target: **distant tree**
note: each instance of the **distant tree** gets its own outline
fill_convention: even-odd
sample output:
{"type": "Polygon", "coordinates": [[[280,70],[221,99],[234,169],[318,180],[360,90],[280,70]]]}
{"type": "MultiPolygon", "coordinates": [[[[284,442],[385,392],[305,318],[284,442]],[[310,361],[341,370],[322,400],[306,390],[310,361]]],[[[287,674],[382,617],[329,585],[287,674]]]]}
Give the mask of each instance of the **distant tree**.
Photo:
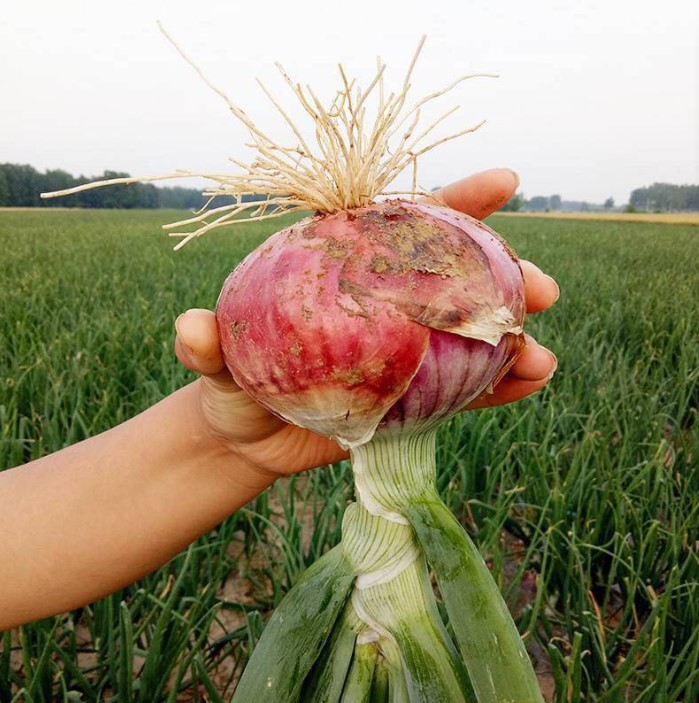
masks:
{"type": "Polygon", "coordinates": [[[503,207],[499,209],[504,212],[515,212],[521,210],[525,203],[525,199],[523,194],[517,192],[503,207]]]}
{"type": "Polygon", "coordinates": [[[545,211],[549,206],[549,198],[544,196],[535,196],[528,200],[526,204],[528,209],[534,211],[545,211]]]}
{"type": "Polygon", "coordinates": [[[200,190],[180,187],[157,187],[158,203],[159,208],[176,209],[184,209],[195,210],[200,208],[205,204],[206,200],[200,190]]]}
{"type": "MultiPolygon", "coordinates": [[[[65,171],[58,169],[56,170],[48,170],[43,174],[38,174],[39,188],[39,192],[51,192],[63,190],[70,188],[76,185],[76,180],[72,175],[65,171]]],[[[61,198],[50,198],[41,201],[41,204],[46,207],[63,207],[70,206],[70,203],[61,198]]]]}
{"type": "Polygon", "coordinates": [[[549,209],[556,211],[561,209],[561,205],[562,201],[561,196],[556,194],[549,197],[549,209]]]}
{"type": "Polygon", "coordinates": [[[648,199],[648,193],[646,188],[637,188],[632,191],[630,195],[629,201],[629,205],[630,205],[637,209],[645,210],[647,205],[648,199]]]}
{"type": "Polygon", "coordinates": [[[590,211],[591,209],[589,203],[585,202],[582,202],[581,207],[581,211],[586,212],[590,211]]]}
{"type": "Polygon", "coordinates": [[[615,206],[615,202],[613,197],[610,197],[605,200],[604,204],[604,208],[607,209],[611,209],[615,206]]]}
{"type": "Polygon", "coordinates": [[[699,186],[685,186],[688,190],[686,204],[688,210],[693,211],[699,211],[699,186]]]}
{"type": "MultiPolygon", "coordinates": [[[[157,190],[153,185],[149,184],[134,183],[129,185],[119,185],[92,190],[88,190],[78,193],[66,200],[64,204],[75,207],[94,208],[130,209],[139,208],[157,208],[159,200],[157,190]]],[[[104,180],[129,177],[128,173],[106,170],[102,175],[88,178],[81,176],[76,180],[76,185],[92,182],[96,180],[104,180]]]]}
{"type": "MultiPolygon", "coordinates": [[[[134,192],[133,186],[121,185],[118,185],[92,191],[86,191],[84,195],[91,195],[85,202],[91,204],[87,206],[121,209],[133,207],[132,205],[134,192]]],[[[98,180],[106,180],[129,177],[129,173],[105,170],[103,174],[97,177],[98,180]]]]}
{"type": "Polygon", "coordinates": [[[6,177],[4,172],[0,167],[0,207],[10,205],[10,192],[6,177]]]}
{"type": "Polygon", "coordinates": [[[0,167],[5,176],[7,188],[9,192],[8,204],[12,206],[25,207],[37,206],[41,204],[39,196],[39,174],[34,168],[29,165],[12,164],[7,163],[0,165],[0,167]]]}
{"type": "Polygon", "coordinates": [[[640,210],[677,211],[694,211],[699,210],[699,185],[679,185],[664,183],[655,183],[650,186],[633,190],[630,196],[629,203],[640,210]]]}

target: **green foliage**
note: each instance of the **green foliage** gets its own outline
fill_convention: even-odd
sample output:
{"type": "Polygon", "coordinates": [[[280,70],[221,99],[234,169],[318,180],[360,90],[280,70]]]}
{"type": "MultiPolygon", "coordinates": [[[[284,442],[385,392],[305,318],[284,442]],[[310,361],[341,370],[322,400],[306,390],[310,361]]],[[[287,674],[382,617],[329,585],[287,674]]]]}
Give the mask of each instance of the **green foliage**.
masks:
{"type": "Polygon", "coordinates": [[[699,185],[680,185],[664,183],[655,183],[650,186],[636,189],[631,192],[629,203],[641,211],[699,211],[699,185]]]}
{"type": "Polygon", "coordinates": [[[40,182],[39,175],[30,165],[6,164],[0,164],[0,170],[3,174],[5,183],[5,204],[12,206],[27,207],[39,205],[40,182]]]}
{"type": "Polygon", "coordinates": [[[257,644],[250,661],[239,681],[233,701],[244,703],[287,703],[297,701],[305,679],[318,658],[349,595],[355,576],[350,563],[344,556],[342,547],[338,545],[308,568],[275,610],[257,644]]]}
{"type": "Polygon", "coordinates": [[[516,212],[522,209],[525,204],[525,200],[524,195],[520,193],[517,193],[510,198],[510,199],[501,209],[505,212],[516,212]]]}
{"type": "MultiPolygon", "coordinates": [[[[513,608],[519,628],[556,701],[634,702],[694,701],[699,698],[699,500],[699,319],[694,312],[699,295],[699,230],[691,226],[491,218],[518,252],[558,278],[563,295],[554,309],[528,320],[528,329],[559,356],[559,370],[548,390],[515,405],[459,416],[440,432],[438,463],[440,495],[466,525],[513,608]]],[[[192,376],[176,364],[172,351],[174,317],[189,306],[212,307],[225,275],[265,234],[282,225],[274,222],[215,232],[174,253],[159,226],[183,215],[175,212],[37,212],[0,212],[0,468],[16,465],[113,426],[187,382],[192,376]]],[[[158,571],[119,593],[82,609],[0,635],[0,701],[229,701],[241,666],[260,636],[263,620],[307,566],[338,542],[340,522],[350,493],[348,467],[342,463],[280,483],[158,571]]]]}
{"type": "Polygon", "coordinates": [[[2,169],[0,169],[0,207],[8,206],[10,203],[10,193],[9,186],[6,175],[2,169]]]}
{"type": "Polygon", "coordinates": [[[182,209],[197,210],[201,208],[204,203],[201,191],[189,188],[185,188],[178,186],[173,187],[160,187],[157,189],[158,201],[158,206],[167,209],[182,209]]]}
{"type": "Polygon", "coordinates": [[[527,201],[526,204],[527,209],[533,211],[544,211],[550,207],[550,198],[546,196],[534,196],[527,201]]]}
{"type": "MultiPolygon", "coordinates": [[[[555,194],[550,196],[535,196],[523,202],[522,204],[527,210],[537,212],[543,211],[547,212],[560,210],[563,206],[563,202],[560,195],[555,194]]],[[[571,202],[566,204],[570,206],[571,202]]]]}
{"type": "Polygon", "coordinates": [[[48,170],[42,174],[29,165],[5,163],[0,165],[0,206],[23,207],[61,207],[133,209],[139,208],[198,209],[202,207],[206,201],[200,190],[180,187],[169,188],[139,183],[85,191],[77,194],[58,198],[44,199],[40,198],[40,193],[64,190],[87,183],[113,178],[128,177],[128,173],[105,171],[102,175],[89,177],[81,176],[75,177],[63,170],[48,170]]]}

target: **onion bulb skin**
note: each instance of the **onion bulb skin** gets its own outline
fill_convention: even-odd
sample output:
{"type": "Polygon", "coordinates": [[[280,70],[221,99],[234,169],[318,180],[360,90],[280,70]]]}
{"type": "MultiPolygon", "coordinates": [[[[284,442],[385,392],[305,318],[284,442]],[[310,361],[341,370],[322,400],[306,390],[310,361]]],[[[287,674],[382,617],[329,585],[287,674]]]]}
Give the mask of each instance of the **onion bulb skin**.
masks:
{"type": "Polygon", "coordinates": [[[338,440],[345,448],[360,445],[371,439],[375,431],[418,430],[458,412],[501,378],[521,350],[525,311],[523,277],[516,256],[496,233],[479,221],[447,208],[429,204],[390,200],[365,207],[310,217],[276,233],[249,255],[226,279],[218,299],[216,315],[225,361],[236,382],[259,403],[286,421],[338,440]]]}

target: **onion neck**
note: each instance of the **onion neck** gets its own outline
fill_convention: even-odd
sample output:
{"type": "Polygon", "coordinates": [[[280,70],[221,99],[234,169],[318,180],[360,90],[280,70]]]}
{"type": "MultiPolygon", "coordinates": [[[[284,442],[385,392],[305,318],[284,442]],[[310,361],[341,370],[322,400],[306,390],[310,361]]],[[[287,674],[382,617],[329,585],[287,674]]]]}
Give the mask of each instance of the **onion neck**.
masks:
{"type": "Polygon", "coordinates": [[[394,633],[392,627],[388,627],[387,609],[376,605],[384,599],[394,597],[401,601],[407,619],[431,618],[434,614],[428,606],[424,591],[429,587],[426,562],[404,513],[411,503],[423,501],[435,497],[436,466],[435,461],[435,430],[409,433],[405,431],[377,432],[369,442],[352,449],[351,454],[358,502],[347,507],[343,521],[342,532],[345,555],[353,565],[357,578],[352,603],[359,617],[370,629],[389,639],[394,633]]]}
{"type": "Polygon", "coordinates": [[[414,432],[377,432],[370,441],[350,450],[358,501],[372,515],[401,524],[409,524],[401,510],[411,503],[422,501],[435,495],[436,467],[435,457],[436,445],[436,428],[414,432]]]}
{"type": "Polygon", "coordinates": [[[359,502],[347,507],[342,526],[342,541],[345,557],[352,565],[357,576],[351,598],[352,607],[361,624],[362,637],[375,641],[384,659],[390,661],[392,652],[398,648],[403,669],[400,677],[408,689],[430,695],[430,699],[465,703],[468,699],[468,674],[440,617],[429,577],[427,563],[412,528],[402,513],[413,503],[435,498],[435,430],[416,433],[398,432],[379,432],[367,443],[352,449],[352,459],[359,502]]]}

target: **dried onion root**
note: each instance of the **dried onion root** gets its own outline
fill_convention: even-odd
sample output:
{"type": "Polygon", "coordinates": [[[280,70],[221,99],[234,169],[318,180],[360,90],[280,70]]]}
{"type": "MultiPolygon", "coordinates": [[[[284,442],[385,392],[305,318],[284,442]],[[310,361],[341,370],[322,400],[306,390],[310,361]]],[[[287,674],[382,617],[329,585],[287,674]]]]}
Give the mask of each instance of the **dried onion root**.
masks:
{"type": "Polygon", "coordinates": [[[498,77],[490,72],[464,75],[406,108],[413,71],[426,39],[421,39],[409,65],[400,91],[386,95],[384,80],[386,66],[378,57],[376,73],[366,89],[359,88],[355,80],[349,80],[342,65],[338,66],[342,84],[331,104],[325,108],[311,87],[293,81],[280,63],[275,64],[283,80],[314,127],[313,141],[304,138],[300,129],[275,97],[258,78],[258,84],[297,140],[296,146],[282,146],[258,128],[245,112],[207,78],[161,25],[161,31],[208,86],[226,102],[230,111],[248,130],[252,141],[246,145],[256,150],[256,157],[249,163],[229,158],[243,173],[225,175],[181,170],[157,176],[116,178],[88,183],[68,189],[41,194],[42,198],[60,197],[100,187],[195,177],[204,178],[219,185],[203,191],[209,201],[193,217],[163,226],[172,236],[183,238],[174,248],[179,249],[193,239],[221,226],[275,218],[292,212],[311,211],[329,213],[368,205],[381,196],[407,196],[411,199],[429,194],[418,187],[417,166],[419,157],[440,145],[479,129],[485,120],[425,145],[425,140],[441,123],[459,109],[456,105],[425,127],[421,127],[422,108],[428,103],[448,93],[464,81],[478,77],[498,77]],[[410,191],[392,191],[387,188],[406,168],[412,168],[412,186],[410,191]],[[236,202],[212,209],[214,198],[231,195],[236,202]],[[366,116],[372,99],[376,102],[373,120],[366,116]],[[189,225],[197,225],[192,231],[178,231],[189,225]],[[246,200],[251,196],[264,196],[264,200],[246,200]]]}

